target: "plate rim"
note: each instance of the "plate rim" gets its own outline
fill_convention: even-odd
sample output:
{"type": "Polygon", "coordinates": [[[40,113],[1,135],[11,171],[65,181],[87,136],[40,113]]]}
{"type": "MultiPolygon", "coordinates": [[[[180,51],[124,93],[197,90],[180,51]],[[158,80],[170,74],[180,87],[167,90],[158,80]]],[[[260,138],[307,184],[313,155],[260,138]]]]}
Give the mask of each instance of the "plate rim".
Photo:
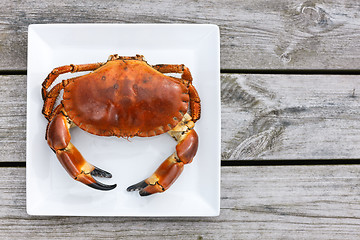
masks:
{"type": "MultiPolygon", "coordinates": [[[[184,27],[208,27],[213,28],[216,32],[216,39],[215,39],[217,47],[216,52],[217,57],[216,62],[218,72],[216,77],[217,79],[218,90],[220,91],[220,31],[218,26],[213,24],[191,24],[175,23],[165,24],[143,23],[134,23],[130,24],[116,23],[73,23],[69,24],[65,23],[56,23],[54,24],[30,24],[28,28],[28,60],[27,64],[29,73],[27,76],[27,117],[26,128],[29,129],[30,127],[28,114],[29,110],[29,76],[31,75],[31,71],[29,67],[30,63],[30,52],[32,49],[30,45],[30,39],[36,30],[45,26],[48,27],[56,26],[57,27],[63,27],[74,26],[78,27],[85,26],[91,27],[92,26],[112,26],[131,27],[135,26],[138,27],[142,26],[153,27],[167,27],[170,25],[175,27],[179,26],[184,27]]],[[[43,216],[47,215],[52,216],[122,216],[141,217],[162,216],[166,217],[175,216],[182,217],[187,216],[191,217],[200,216],[219,216],[220,212],[221,180],[221,158],[222,157],[218,156],[218,174],[219,178],[217,182],[218,183],[217,190],[219,201],[217,202],[216,211],[211,214],[191,215],[129,215],[102,215],[94,214],[77,215],[79,214],[72,215],[67,213],[61,214],[38,214],[34,209],[30,209],[31,202],[28,194],[30,189],[29,179],[31,175],[30,175],[28,170],[31,168],[27,164],[32,162],[28,160],[29,145],[28,141],[29,137],[29,132],[27,129],[26,134],[26,147],[27,151],[26,158],[27,165],[26,172],[26,210],[29,215],[43,216]]],[[[219,125],[216,132],[219,139],[219,144],[217,144],[218,152],[221,153],[221,107],[220,92],[219,93],[219,101],[217,101],[218,117],[217,121],[219,125]]]]}

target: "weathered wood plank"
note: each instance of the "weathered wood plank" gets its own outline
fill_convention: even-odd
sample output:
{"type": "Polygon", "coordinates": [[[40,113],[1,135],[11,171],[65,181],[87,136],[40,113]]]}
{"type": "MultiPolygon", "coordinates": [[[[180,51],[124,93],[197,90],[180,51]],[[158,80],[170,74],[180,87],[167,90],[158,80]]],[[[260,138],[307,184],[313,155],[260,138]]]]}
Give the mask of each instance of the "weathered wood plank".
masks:
{"type": "MultiPolygon", "coordinates": [[[[277,159],[344,159],[359,158],[360,154],[360,112],[358,92],[360,88],[359,76],[325,75],[257,75],[223,74],[221,78],[222,84],[222,160],[277,159]]],[[[0,150],[1,156],[0,161],[25,161],[26,121],[26,76],[0,76],[0,150]]]]}
{"type": "Polygon", "coordinates": [[[293,166],[271,167],[222,167],[222,182],[221,213],[219,217],[209,218],[122,218],[100,217],[45,217],[27,216],[25,206],[25,168],[0,168],[0,239],[7,239],[105,239],[157,239],[161,238],[170,239],[333,239],[358,239],[360,235],[359,229],[360,225],[360,186],[359,182],[360,174],[360,166],[293,166]]]}
{"type": "Polygon", "coordinates": [[[26,156],[26,76],[11,75],[7,76],[0,76],[0,156],[0,162],[17,161],[25,161],[26,156]]]}
{"type": "Polygon", "coordinates": [[[358,93],[360,86],[359,76],[323,75],[256,75],[222,74],[222,159],[240,160],[245,159],[344,159],[359,158],[360,154],[359,148],[360,142],[360,105],[358,93]]]}
{"type": "Polygon", "coordinates": [[[348,1],[336,0],[323,2],[287,0],[279,1],[254,1],[250,0],[240,1],[233,0],[217,1],[156,1],[146,2],[138,0],[112,1],[91,0],[86,2],[65,0],[61,1],[33,1],[25,0],[19,1],[3,0],[0,12],[0,70],[7,69],[17,70],[26,68],[27,42],[27,28],[29,24],[36,23],[170,23],[210,23],[219,25],[221,33],[221,68],[226,69],[357,69],[360,62],[360,16],[358,12],[360,2],[355,0],[348,1]]]}

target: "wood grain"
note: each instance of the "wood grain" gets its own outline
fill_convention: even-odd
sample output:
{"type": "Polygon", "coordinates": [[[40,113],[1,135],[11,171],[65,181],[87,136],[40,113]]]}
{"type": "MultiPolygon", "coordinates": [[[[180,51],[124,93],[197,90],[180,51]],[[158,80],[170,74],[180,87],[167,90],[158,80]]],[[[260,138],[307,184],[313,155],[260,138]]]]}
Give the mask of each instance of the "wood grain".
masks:
{"type": "Polygon", "coordinates": [[[61,1],[3,0],[0,12],[0,70],[26,70],[27,40],[27,28],[29,24],[64,23],[202,23],[216,24],[220,27],[221,37],[221,69],[358,69],[360,62],[360,17],[358,13],[360,6],[360,2],[355,0],[347,1],[338,0],[324,1],[303,0],[263,1],[246,0],[242,1],[231,0],[215,1],[193,1],[187,0],[175,1],[154,1],[146,2],[138,0],[110,1],[91,0],[87,1],[75,1],[65,0],[61,1]]]}
{"type": "Polygon", "coordinates": [[[222,109],[222,159],[240,160],[267,159],[355,159],[360,157],[359,147],[360,143],[360,112],[358,91],[360,87],[359,76],[346,75],[257,75],[223,74],[221,79],[222,109]]]}
{"type": "Polygon", "coordinates": [[[26,155],[26,76],[10,75],[0,76],[0,156],[0,162],[25,161],[26,155]]]}
{"type": "Polygon", "coordinates": [[[27,60],[27,29],[29,24],[70,23],[205,23],[217,24],[220,28],[221,40],[221,68],[227,72],[260,72],[266,70],[278,70],[283,73],[293,73],[297,70],[320,70],[324,75],[221,74],[222,106],[222,160],[281,160],[300,160],[311,165],[314,159],[359,159],[360,130],[359,97],[360,82],[359,75],[326,75],[340,69],[357,74],[360,63],[360,2],[355,0],[341,1],[290,0],[274,1],[254,0],[192,1],[188,0],[170,1],[143,1],[137,0],[111,1],[107,0],[69,1],[2,0],[0,11],[0,227],[0,239],[206,239],[336,239],[347,240],[360,239],[360,165],[326,165],[222,167],[221,213],[219,217],[209,218],[47,217],[26,215],[25,168],[5,167],[26,161],[26,75],[4,75],[26,70],[27,60]]]}
{"type": "Polygon", "coordinates": [[[25,198],[25,168],[0,168],[0,239],[7,239],[136,239],[288,239],[352,239],[358,239],[360,235],[359,231],[360,223],[360,186],[359,182],[360,174],[360,166],[293,166],[271,167],[222,167],[222,185],[221,212],[219,217],[207,218],[151,218],[97,217],[50,217],[30,216],[26,215],[25,198]]]}
{"type": "MultiPolygon", "coordinates": [[[[255,74],[251,75],[233,74],[221,74],[222,101],[222,160],[289,160],[302,159],[306,160],[319,159],[357,159],[360,155],[360,105],[358,93],[360,86],[359,77],[350,75],[267,75],[255,74]]],[[[26,129],[26,77],[19,75],[0,76],[0,152],[2,156],[0,162],[14,162],[25,161],[26,129]]]]}

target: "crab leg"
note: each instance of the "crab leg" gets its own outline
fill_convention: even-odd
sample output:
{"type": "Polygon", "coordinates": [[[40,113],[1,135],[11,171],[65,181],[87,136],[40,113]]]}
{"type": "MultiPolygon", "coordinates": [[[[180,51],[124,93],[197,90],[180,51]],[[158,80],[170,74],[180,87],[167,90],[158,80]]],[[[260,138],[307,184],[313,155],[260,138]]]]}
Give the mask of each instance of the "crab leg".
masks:
{"type": "Polygon", "coordinates": [[[155,65],[152,65],[153,68],[162,73],[183,73],[184,71],[185,65],[181,64],[159,64],[155,65]]]}
{"type": "Polygon", "coordinates": [[[196,122],[199,118],[200,120],[201,110],[201,105],[199,96],[197,91],[193,85],[191,84],[189,84],[189,88],[190,104],[191,115],[193,122],[196,122]]]}
{"type": "Polygon", "coordinates": [[[157,65],[152,65],[153,68],[162,73],[182,73],[181,79],[185,80],[190,83],[191,83],[193,79],[190,71],[188,67],[187,67],[183,64],[179,64],[175,65],[171,64],[159,64],[157,65]]]}
{"type": "Polygon", "coordinates": [[[191,163],[197,151],[198,145],[198,137],[194,129],[193,130],[194,124],[189,114],[185,114],[182,120],[175,128],[168,132],[178,143],[176,146],[176,151],[164,161],[154,173],[148,178],[142,181],[127,188],[127,191],[132,191],[139,190],[139,194],[142,196],[145,196],[164,191],[168,189],[176,180],[179,176],[183,170],[185,164],[191,163]]]}
{"type": "Polygon", "coordinates": [[[70,141],[71,137],[69,130],[71,124],[68,118],[67,118],[65,110],[61,108],[58,108],[54,116],[48,125],[47,130],[46,137],[48,144],[55,153],[58,159],[62,165],[66,170],[70,176],[76,180],[85,184],[93,188],[101,190],[110,190],[116,187],[116,184],[112,185],[106,185],[99,182],[92,177],[97,176],[110,178],[111,174],[90,164],[85,160],[81,154],[70,141]]]}
{"type": "Polygon", "coordinates": [[[44,101],[47,95],[47,90],[56,79],[58,76],[62,74],[72,72],[70,73],[85,71],[92,71],[98,68],[103,65],[105,64],[103,63],[91,63],[93,64],[88,64],[76,65],[72,64],[55,68],[50,72],[47,77],[42,84],[42,96],[44,101]]]}

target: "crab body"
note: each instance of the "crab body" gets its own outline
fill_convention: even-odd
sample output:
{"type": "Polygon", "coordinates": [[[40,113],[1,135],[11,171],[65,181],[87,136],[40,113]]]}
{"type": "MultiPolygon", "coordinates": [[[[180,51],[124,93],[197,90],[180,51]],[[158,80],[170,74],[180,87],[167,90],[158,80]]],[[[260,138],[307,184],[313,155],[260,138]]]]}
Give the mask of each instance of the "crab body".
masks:
{"type": "Polygon", "coordinates": [[[163,162],[153,175],[143,181],[129,187],[128,191],[139,190],[142,196],[164,191],[170,187],[183,170],[183,165],[191,162],[196,153],[198,145],[198,136],[193,128],[195,123],[200,117],[200,99],[197,92],[192,84],[192,77],[188,68],[183,65],[150,65],[139,55],[132,57],[120,57],[116,55],[111,55],[107,62],[81,65],[69,65],[56,68],[50,73],[43,83],[42,92],[44,101],[43,112],[45,118],[49,121],[46,134],[47,142],[71,177],[91,187],[102,190],[111,190],[117,185],[104,185],[93,178],[94,176],[111,177],[110,173],[88,163],[71,143],[70,128],[76,126],[90,133],[101,136],[134,137],[150,137],[167,132],[178,142],[175,152],[163,162]],[[85,75],[65,80],[58,84],[48,91],[50,86],[60,74],[81,71],[93,71],[85,75]],[[54,107],[61,90],[65,91],[60,105],[54,107]],[[177,78],[166,75],[163,73],[182,73],[181,78],[177,78]]]}
{"type": "Polygon", "coordinates": [[[131,137],[136,136],[146,137],[161,134],[170,130],[177,125],[187,111],[188,107],[189,97],[187,88],[182,82],[158,72],[143,61],[133,60],[123,61],[112,61],[91,73],[70,80],[64,90],[63,99],[63,105],[65,110],[72,121],[78,126],[84,130],[93,134],[105,136],[131,137]]]}

